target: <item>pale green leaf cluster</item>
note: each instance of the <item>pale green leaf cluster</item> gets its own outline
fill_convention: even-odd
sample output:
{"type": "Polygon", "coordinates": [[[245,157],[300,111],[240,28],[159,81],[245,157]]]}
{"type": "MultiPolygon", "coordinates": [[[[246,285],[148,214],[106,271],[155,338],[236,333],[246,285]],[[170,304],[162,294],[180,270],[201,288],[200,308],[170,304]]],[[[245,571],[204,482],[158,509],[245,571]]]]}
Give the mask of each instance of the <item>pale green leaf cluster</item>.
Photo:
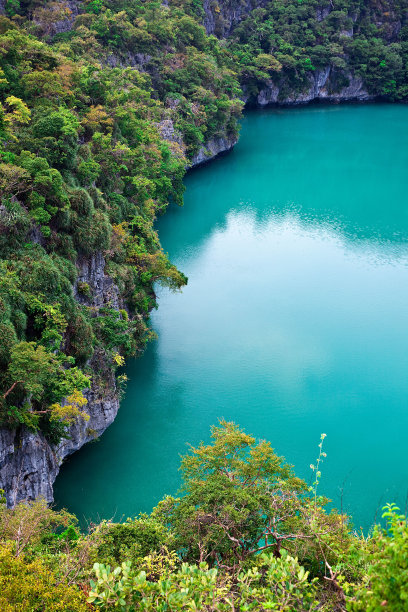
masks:
{"type": "Polygon", "coordinates": [[[309,573],[299,564],[297,559],[284,552],[280,558],[264,553],[254,560],[254,566],[235,577],[216,568],[210,568],[204,561],[198,565],[183,563],[179,570],[168,573],[156,581],[149,580],[145,571],[133,570],[131,562],[124,562],[121,566],[114,568],[97,563],[94,565],[95,581],[91,581],[91,591],[87,601],[104,611],[117,610],[124,612],[130,612],[134,610],[159,611],[182,610],[217,610],[225,612],[259,610],[277,610],[284,612],[313,610],[317,604],[316,595],[316,579],[309,581],[309,573]]]}

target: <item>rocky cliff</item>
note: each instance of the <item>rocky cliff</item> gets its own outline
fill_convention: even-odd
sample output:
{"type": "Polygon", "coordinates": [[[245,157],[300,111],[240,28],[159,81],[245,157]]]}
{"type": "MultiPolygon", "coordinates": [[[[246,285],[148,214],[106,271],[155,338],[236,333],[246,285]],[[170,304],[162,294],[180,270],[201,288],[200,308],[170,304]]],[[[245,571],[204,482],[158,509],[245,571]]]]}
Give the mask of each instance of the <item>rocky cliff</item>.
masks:
{"type": "Polygon", "coordinates": [[[350,73],[347,76],[348,84],[340,88],[336,87],[336,74],[331,66],[327,66],[326,68],[313,72],[309,79],[309,84],[300,92],[288,94],[284,94],[284,85],[275,83],[271,80],[261,89],[253,102],[257,105],[261,107],[274,104],[289,105],[295,105],[308,103],[317,100],[329,102],[352,101],[350,100],[363,101],[367,101],[374,98],[367,91],[361,78],[350,73]]]}
{"type": "MultiPolygon", "coordinates": [[[[0,488],[5,490],[8,504],[12,506],[20,500],[31,499],[42,496],[49,502],[53,502],[53,485],[63,460],[91,440],[101,435],[114,420],[119,408],[119,400],[114,377],[111,371],[106,370],[102,379],[92,384],[92,388],[84,393],[88,401],[86,411],[90,417],[88,421],[79,421],[69,428],[69,438],[54,446],[47,441],[43,434],[36,434],[23,427],[17,430],[0,429],[0,488]]],[[[282,97],[280,86],[270,81],[259,93],[256,99],[257,106],[265,106],[271,104],[302,104],[317,99],[335,101],[355,99],[366,100],[370,97],[365,90],[361,80],[351,76],[348,86],[335,93],[331,91],[331,68],[320,71],[316,71],[310,81],[310,87],[302,93],[282,97]]],[[[77,299],[97,309],[107,305],[116,309],[120,308],[118,289],[105,273],[105,263],[101,253],[90,258],[77,261],[78,277],[74,290],[77,299]],[[91,298],[86,298],[78,289],[79,283],[86,283],[90,289],[91,298]]],[[[238,139],[230,136],[215,136],[202,146],[187,167],[192,168],[203,164],[232,149],[238,139]]],[[[162,126],[164,138],[181,145],[180,136],[174,132],[173,125],[168,121],[162,126]]],[[[104,359],[103,353],[95,353],[90,365],[100,370],[104,359]]]]}
{"type": "Polygon", "coordinates": [[[103,388],[94,385],[89,391],[84,393],[88,400],[86,411],[91,418],[86,422],[82,420],[69,428],[69,439],[63,440],[58,446],[52,446],[42,434],[33,433],[24,427],[18,430],[0,429],[0,488],[4,489],[9,507],[14,506],[18,502],[25,499],[34,499],[39,496],[43,497],[49,502],[53,502],[53,485],[59,471],[62,461],[69,455],[78,450],[86,443],[102,434],[115,418],[119,407],[119,402],[114,379],[103,388]]]}
{"type": "MultiPolygon", "coordinates": [[[[96,351],[89,364],[93,370],[103,373],[98,377],[94,377],[91,388],[83,392],[88,402],[84,409],[90,417],[88,421],[81,419],[68,428],[68,439],[64,439],[57,445],[50,444],[42,433],[33,433],[23,426],[17,430],[0,429],[0,488],[5,490],[8,506],[14,506],[18,501],[42,496],[49,502],[53,502],[53,485],[63,461],[67,456],[78,450],[86,443],[101,435],[114,420],[119,408],[119,399],[113,372],[105,364],[103,351],[96,351]]],[[[79,301],[85,301],[96,310],[107,305],[116,309],[120,307],[118,290],[110,277],[105,274],[105,262],[103,256],[99,253],[89,258],[78,261],[78,276],[74,291],[79,301]],[[89,288],[89,297],[85,298],[78,291],[78,283],[86,283],[89,288]]]]}
{"type": "MultiPolygon", "coordinates": [[[[226,134],[222,135],[217,135],[211,138],[204,144],[187,164],[185,168],[190,169],[206,163],[212,160],[218,156],[231,150],[237,142],[238,137],[231,135],[226,134]]],[[[158,125],[162,138],[166,140],[174,146],[178,147],[180,154],[185,155],[185,146],[182,140],[181,134],[176,131],[172,120],[168,119],[159,123],[158,125]]],[[[177,154],[177,149],[174,150],[177,154]]]]}
{"type": "Polygon", "coordinates": [[[212,34],[220,38],[225,38],[230,35],[234,27],[244,19],[253,9],[262,7],[266,5],[269,0],[230,0],[226,2],[221,0],[204,0],[203,5],[204,15],[203,24],[208,34],[212,34]]]}
{"type": "Polygon", "coordinates": [[[220,155],[229,151],[234,147],[238,139],[237,137],[225,135],[226,136],[215,136],[205,143],[194,156],[191,163],[188,167],[191,168],[204,164],[220,155]]]}
{"type": "MultiPolygon", "coordinates": [[[[101,373],[93,382],[90,389],[83,392],[88,402],[84,409],[90,417],[88,421],[81,419],[68,428],[68,438],[53,446],[42,433],[34,433],[23,426],[15,431],[0,427],[0,488],[5,491],[8,505],[12,507],[18,502],[25,499],[34,499],[40,495],[49,502],[53,502],[53,485],[63,461],[66,457],[78,450],[86,443],[100,436],[116,417],[119,407],[119,396],[113,372],[105,366],[104,351],[96,351],[89,364],[92,369],[101,373]]],[[[100,252],[89,258],[82,258],[77,261],[78,276],[73,290],[77,300],[97,310],[105,306],[118,310],[123,307],[121,303],[118,289],[112,280],[105,272],[105,260],[100,252]],[[86,283],[90,295],[86,295],[78,289],[86,283]]],[[[235,138],[219,136],[212,139],[198,151],[189,167],[197,166],[232,148],[236,142],[235,138]]],[[[171,121],[162,126],[164,138],[179,143],[181,138],[175,133],[171,121]]]]}

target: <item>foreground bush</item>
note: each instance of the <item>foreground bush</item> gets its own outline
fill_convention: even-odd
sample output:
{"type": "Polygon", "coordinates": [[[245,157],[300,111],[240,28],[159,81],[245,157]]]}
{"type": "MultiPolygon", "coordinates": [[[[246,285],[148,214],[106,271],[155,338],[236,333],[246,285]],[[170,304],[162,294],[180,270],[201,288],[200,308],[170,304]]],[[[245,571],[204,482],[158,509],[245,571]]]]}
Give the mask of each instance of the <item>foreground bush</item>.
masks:
{"type": "Polygon", "coordinates": [[[395,505],[388,505],[383,515],[385,527],[377,525],[367,537],[352,531],[348,517],[325,509],[326,500],[317,493],[321,473],[324,434],[321,438],[313,485],[309,487],[294,475],[292,468],[264,441],[257,441],[233,423],[221,422],[212,432],[213,442],[193,448],[182,460],[184,483],[178,498],[166,497],[150,515],[141,515],[120,524],[107,521],[91,526],[87,534],[80,533],[75,517],[65,511],[53,511],[43,500],[19,503],[14,510],[5,508],[4,497],[0,497],[0,610],[30,612],[100,610],[104,612],[170,611],[189,610],[237,612],[275,610],[282,612],[374,612],[382,610],[406,612],[408,599],[408,521],[395,505]]]}
{"type": "Polygon", "coordinates": [[[399,512],[399,508],[393,504],[388,504],[384,509],[383,517],[388,522],[385,529],[376,525],[365,553],[365,560],[368,567],[362,583],[359,587],[356,594],[356,600],[350,602],[349,609],[355,612],[374,612],[378,610],[391,610],[395,612],[405,612],[408,608],[408,524],[407,517],[399,512]]]}
{"type": "MultiPolygon", "coordinates": [[[[87,601],[107,612],[114,609],[125,611],[138,610],[154,611],[179,610],[217,610],[229,612],[236,610],[258,610],[262,609],[277,610],[283,612],[311,610],[317,605],[315,579],[309,582],[307,573],[297,560],[285,553],[280,559],[265,553],[255,560],[253,567],[234,576],[214,568],[210,569],[204,561],[199,566],[183,563],[178,571],[166,572],[157,580],[149,580],[146,571],[134,571],[130,563],[125,563],[113,570],[108,566],[95,563],[94,570],[97,580],[90,583],[92,588],[87,601]]],[[[145,558],[146,565],[151,564],[151,558],[145,558]]]]}
{"type": "Polygon", "coordinates": [[[0,611],[5,612],[55,612],[59,611],[84,612],[89,609],[86,603],[85,594],[77,587],[58,582],[55,576],[44,564],[39,558],[31,562],[26,562],[21,558],[16,558],[10,546],[0,545],[0,611]]]}

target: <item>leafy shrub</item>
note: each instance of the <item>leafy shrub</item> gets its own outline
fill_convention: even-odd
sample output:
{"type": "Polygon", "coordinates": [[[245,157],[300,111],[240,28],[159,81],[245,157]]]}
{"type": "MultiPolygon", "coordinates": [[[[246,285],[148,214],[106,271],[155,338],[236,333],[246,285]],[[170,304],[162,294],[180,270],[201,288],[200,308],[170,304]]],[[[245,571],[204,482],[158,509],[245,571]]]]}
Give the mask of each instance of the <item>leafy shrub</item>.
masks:
{"type": "Polygon", "coordinates": [[[103,523],[100,528],[102,536],[102,541],[97,550],[97,558],[101,563],[113,565],[118,564],[124,559],[130,560],[134,564],[138,563],[144,557],[150,553],[159,550],[170,542],[169,535],[163,524],[144,514],[138,518],[128,519],[122,524],[103,523]]]}
{"type": "MultiPolygon", "coordinates": [[[[317,605],[315,580],[310,583],[308,579],[308,573],[298,564],[297,560],[286,554],[277,560],[273,555],[262,554],[257,566],[238,575],[234,584],[231,576],[215,568],[210,569],[206,563],[202,563],[198,566],[183,563],[180,569],[175,570],[168,553],[164,553],[167,568],[157,581],[149,577],[145,570],[134,571],[130,562],[126,562],[113,570],[108,566],[96,563],[93,568],[97,580],[91,582],[91,590],[88,600],[102,610],[120,609],[126,611],[137,609],[140,605],[145,610],[156,611],[175,610],[215,610],[223,611],[268,609],[283,612],[303,612],[317,605]]],[[[149,569],[154,561],[152,557],[146,557],[143,562],[149,569]]]]}
{"type": "Polygon", "coordinates": [[[58,584],[54,575],[39,559],[31,562],[25,562],[23,558],[16,558],[13,554],[10,546],[0,545],[0,607],[3,612],[25,612],[29,610],[33,612],[86,612],[88,609],[85,596],[77,587],[64,584],[58,584]]]}
{"type": "Polygon", "coordinates": [[[382,517],[386,519],[387,525],[385,529],[379,526],[375,527],[365,553],[367,572],[362,583],[358,588],[355,599],[350,600],[348,607],[350,611],[372,612],[383,609],[395,612],[403,612],[407,609],[408,595],[408,521],[406,516],[399,513],[399,508],[394,504],[388,504],[384,509],[382,517]]]}

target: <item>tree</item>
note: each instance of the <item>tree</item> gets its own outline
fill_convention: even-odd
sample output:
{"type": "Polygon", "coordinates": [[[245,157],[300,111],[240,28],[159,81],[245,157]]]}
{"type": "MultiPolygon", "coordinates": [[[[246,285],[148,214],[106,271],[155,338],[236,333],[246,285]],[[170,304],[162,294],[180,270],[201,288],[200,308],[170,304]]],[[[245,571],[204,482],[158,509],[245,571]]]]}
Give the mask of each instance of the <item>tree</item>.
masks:
{"type": "Polygon", "coordinates": [[[16,196],[28,190],[30,177],[29,173],[24,169],[19,166],[12,164],[6,164],[0,163],[0,194],[3,196],[16,196]]]}
{"type": "Polygon", "coordinates": [[[18,610],[43,610],[49,612],[67,611],[72,612],[86,612],[90,608],[86,605],[84,593],[80,589],[58,581],[54,574],[40,558],[29,562],[20,557],[16,558],[13,553],[9,544],[0,546],[0,609],[4,612],[14,612],[18,610]]]}
{"type": "Polygon", "coordinates": [[[302,517],[299,512],[301,494],[307,491],[307,485],[293,474],[292,468],[276,455],[270,444],[264,441],[256,442],[254,438],[246,434],[235,424],[221,421],[220,426],[212,428],[213,443],[208,445],[201,444],[182,459],[181,469],[184,482],[182,489],[183,497],[176,499],[168,496],[155,510],[155,514],[162,517],[174,533],[180,554],[188,560],[206,561],[218,566],[234,567],[261,550],[271,549],[276,557],[280,557],[280,549],[283,541],[297,537],[301,532],[302,517]]]}
{"type": "Polygon", "coordinates": [[[44,536],[44,533],[51,533],[62,527],[66,528],[70,525],[75,525],[77,521],[76,518],[65,510],[55,511],[51,509],[43,498],[39,498],[34,501],[20,502],[12,509],[8,509],[3,501],[4,499],[2,490],[0,490],[0,543],[5,544],[6,542],[13,543],[13,550],[15,557],[22,556],[29,546],[38,546],[44,536]]]}
{"type": "Polygon", "coordinates": [[[31,116],[31,112],[25,103],[21,99],[14,96],[8,96],[5,101],[7,111],[4,117],[4,121],[13,128],[14,127],[19,124],[25,124],[29,123],[31,116]]]}
{"type": "Polygon", "coordinates": [[[52,377],[56,376],[59,365],[54,355],[47,352],[43,346],[36,346],[36,342],[20,342],[13,346],[11,353],[11,359],[8,371],[10,377],[13,382],[3,395],[3,400],[12,392],[17,385],[21,385],[24,389],[26,393],[36,400],[40,399],[44,392],[44,388],[52,377]]]}
{"type": "MultiPolygon", "coordinates": [[[[17,126],[29,123],[31,116],[31,112],[25,102],[15,96],[8,96],[5,101],[5,107],[0,101],[0,141],[11,137],[12,139],[17,140],[14,134],[14,131],[17,126]]],[[[4,77],[4,72],[0,67],[0,88],[8,82],[4,77]]]]}
{"type": "Polygon", "coordinates": [[[90,386],[89,378],[76,367],[64,368],[64,361],[69,360],[65,356],[61,357],[53,353],[48,352],[42,345],[37,346],[35,342],[23,342],[15,343],[11,350],[10,361],[8,369],[9,378],[13,381],[11,385],[3,394],[3,403],[16,388],[20,386],[30,401],[26,404],[25,411],[32,415],[49,415],[52,421],[60,421],[67,424],[73,422],[78,416],[88,420],[89,416],[81,409],[88,403],[81,390],[90,386]],[[44,402],[48,399],[56,399],[53,403],[37,410],[32,407],[33,402],[44,402]]]}

